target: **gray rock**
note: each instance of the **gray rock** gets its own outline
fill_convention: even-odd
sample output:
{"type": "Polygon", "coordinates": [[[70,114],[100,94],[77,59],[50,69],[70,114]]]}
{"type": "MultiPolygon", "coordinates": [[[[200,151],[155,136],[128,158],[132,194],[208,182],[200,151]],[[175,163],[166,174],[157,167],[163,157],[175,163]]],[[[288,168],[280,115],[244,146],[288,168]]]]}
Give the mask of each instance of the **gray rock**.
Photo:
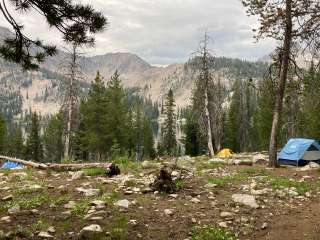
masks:
{"type": "Polygon", "coordinates": [[[261,227],[262,230],[266,229],[268,227],[268,223],[264,222],[261,227]]]}
{"type": "Polygon", "coordinates": [[[72,175],[71,179],[74,180],[78,180],[84,177],[84,172],[82,171],[76,171],[78,172],[74,172],[72,175]]]}
{"type": "Polygon", "coordinates": [[[85,240],[98,239],[102,239],[103,235],[103,231],[100,225],[94,224],[87,226],[83,228],[80,232],[79,236],[79,240],[85,240]]]}
{"type": "Polygon", "coordinates": [[[232,218],[234,214],[230,212],[221,212],[220,215],[220,217],[225,218],[232,218]]]}
{"type": "Polygon", "coordinates": [[[49,239],[53,239],[54,237],[47,232],[41,231],[38,235],[39,238],[49,239]]]}
{"type": "Polygon", "coordinates": [[[11,220],[10,216],[5,216],[0,218],[0,222],[5,222],[10,223],[11,221],[11,220]]]}
{"type": "Polygon", "coordinates": [[[13,195],[9,195],[4,197],[0,200],[5,201],[9,201],[13,199],[13,195]]]}
{"type": "Polygon", "coordinates": [[[124,208],[128,208],[130,204],[130,202],[126,199],[122,199],[124,200],[120,200],[114,203],[114,205],[120,207],[124,208]]]}
{"type": "Polygon", "coordinates": [[[193,203],[197,203],[195,204],[202,202],[197,198],[192,198],[190,201],[193,203]]]}
{"type": "Polygon", "coordinates": [[[173,210],[169,209],[165,209],[164,212],[167,216],[172,216],[174,214],[173,210]]]}
{"type": "Polygon", "coordinates": [[[232,198],[234,202],[242,204],[248,206],[252,208],[259,208],[259,206],[256,201],[254,196],[245,194],[234,194],[233,193],[232,198]]]}
{"type": "Polygon", "coordinates": [[[14,206],[9,209],[8,210],[9,215],[10,214],[14,214],[20,212],[20,206],[18,205],[16,205],[14,206]]]}

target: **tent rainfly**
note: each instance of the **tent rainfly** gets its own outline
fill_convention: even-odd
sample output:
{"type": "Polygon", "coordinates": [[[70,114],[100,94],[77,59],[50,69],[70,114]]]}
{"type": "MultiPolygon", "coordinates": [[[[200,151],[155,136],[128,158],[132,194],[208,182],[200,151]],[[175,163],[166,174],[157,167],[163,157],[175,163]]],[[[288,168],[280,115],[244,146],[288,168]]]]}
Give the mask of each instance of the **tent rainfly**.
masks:
{"type": "Polygon", "coordinates": [[[299,138],[295,139],[290,139],[288,142],[278,155],[278,163],[281,165],[287,165],[302,166],[307,165],[310,161],[316,162],[320,162],[320,145],[318,141],[311,139],[304,139],[299,138]]]}
{"type": "Polygon", "coordinates": [[[21,169],[25,167],[23,164],[14,162],[7,160],[9,161],[7,161],[2,165],[2,169],[21,169]]]}
{"type": "Polygon", "coordinates": [[[226,149],[228,148],[221,150],[217,155],[218,157],[225,158],[232,157],[233,153],[234,152],[230,149],[226,149]]]}

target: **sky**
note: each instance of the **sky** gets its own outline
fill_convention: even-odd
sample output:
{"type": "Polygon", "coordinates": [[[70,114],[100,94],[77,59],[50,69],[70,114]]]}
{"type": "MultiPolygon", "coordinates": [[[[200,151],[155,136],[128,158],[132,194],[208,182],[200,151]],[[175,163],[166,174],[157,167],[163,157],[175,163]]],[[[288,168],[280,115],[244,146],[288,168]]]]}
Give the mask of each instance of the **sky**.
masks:
{"type": "MultiPolygon", "coordinates": [[[[112,52],[126,52],[135,53],[153,65],[164,65],[185,62],[197,49],[206,30],[211,38],[210,48],[214,55],[253,60],[257,60],[269,54],[276,44],[271,40],[262,40],[257,43],[253,36],[252,30],[257,24],[257,20],[252,17],[248,17],[240,0],[83,0],[80,2],[91,4],[96,10],[100,11],[108,18],[109,24],[106,30],[96,36],[96,48],[86,50],[88,55],[100,55],[112,52]]],[[[19,22],[25,26],[25,33],[30,36],[35,36],[48,42],[53,43],[62,48],[64,44],[61,39],[61,35],[55,29],[49,29],[42,17],[37,13],[32,12],[24,15],[14,14],[19,22]]],[[[0,26],[9,26],[0,15],[0,26]]]]}

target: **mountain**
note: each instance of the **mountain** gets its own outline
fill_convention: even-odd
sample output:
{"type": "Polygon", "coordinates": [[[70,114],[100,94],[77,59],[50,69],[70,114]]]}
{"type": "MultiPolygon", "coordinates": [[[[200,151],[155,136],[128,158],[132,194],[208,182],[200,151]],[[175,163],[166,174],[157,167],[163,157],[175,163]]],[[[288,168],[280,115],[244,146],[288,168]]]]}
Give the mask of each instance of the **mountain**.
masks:
{"type": "MultiPolygon", "coordinates": [[[[173,64],[166,67],[159,67],[153,66],[135,54],[129,53],[107,53],[107,54],[89,57],[82,56],[79,61],[84,76],[80,83],[81,90],[87,90],[96,74],[99,70],[106,82],[117,69],[119,71],[124,87],[136,89],[136,93],[141,95],[154,101],[162,102],[164,97],[171,87],[173,89],[176,100],[176,106],[183,107],[190,103],[191,92],[197,75],[197,69],[194,63],[189,63],[173,64]]],[[[65,64],[65,60],[70,54],[60,50],[54,57],[47,58],[38,72],[25,72],[17,65],[0,59],[0,89],[2,93],[15,93],[19,98],[14,101],[18,107],[22,107],[22,112],[35,110],[44,114],[49,114],[57,112],[60,108],[64,99],[63,93],[65,89],[65,81],[61,70],[65,64]]],[[[254,78],[261,78],[267,68],[267,64],[262,62],[251,62],[235,59],[220,57],[215,59],[214,77],[219,78],[226,86],[230,86],[233,80],[237,78],[245,79],[254,78]]],[[[0,39],[2,39],[10,34],[10,30],[0,27],[0,39]]],[[[8,98],[4,95],[4,99],[8,98]]]]}

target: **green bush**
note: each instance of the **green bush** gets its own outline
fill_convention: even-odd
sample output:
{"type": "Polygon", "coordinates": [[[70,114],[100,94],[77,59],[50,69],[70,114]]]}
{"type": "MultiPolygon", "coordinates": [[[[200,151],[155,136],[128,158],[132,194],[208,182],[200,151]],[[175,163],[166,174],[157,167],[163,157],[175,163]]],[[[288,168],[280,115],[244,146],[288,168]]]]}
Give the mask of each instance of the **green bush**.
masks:
{"type": "Polygon", "coordinates": [[[106,169],[102,168],[87,168],[89,169],[84,169],[83,171],[86,175],[91,176],[105,175],[106,173],[106,169]]]}

